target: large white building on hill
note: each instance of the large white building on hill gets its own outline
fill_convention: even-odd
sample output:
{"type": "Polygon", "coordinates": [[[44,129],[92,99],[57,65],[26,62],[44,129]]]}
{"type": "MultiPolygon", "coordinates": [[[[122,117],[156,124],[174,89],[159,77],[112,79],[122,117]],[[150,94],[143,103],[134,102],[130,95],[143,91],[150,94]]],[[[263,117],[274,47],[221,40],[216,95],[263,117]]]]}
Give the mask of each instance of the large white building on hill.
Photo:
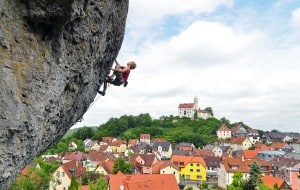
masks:
{"type": "Polygon", "coordinates": [[[187,117],[193,119],[194,119],[195,115],[195,113],[197,113],[197,117],[200,118],[206,119],[212,117],[211,113],[210,113],[205,110],[201,110],[198,106],[198,99],[195,95],[194,100],[194,102],[192,103],[180,103],[178,107],[178,115],[181,119],[183,117],[187,117]]]}

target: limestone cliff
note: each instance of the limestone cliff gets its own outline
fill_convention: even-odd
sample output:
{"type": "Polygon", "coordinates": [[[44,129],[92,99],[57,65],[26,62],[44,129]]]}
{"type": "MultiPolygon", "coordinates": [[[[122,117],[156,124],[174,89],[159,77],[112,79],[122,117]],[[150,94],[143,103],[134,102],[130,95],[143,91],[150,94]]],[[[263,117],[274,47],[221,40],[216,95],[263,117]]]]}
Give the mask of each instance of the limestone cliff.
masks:
{"type": "Polygon", "coordinates": [[[8,189],[17,174],[36,156],[64,135],[67,130],[82,117],[96,96],[97,91],[117,55],[122,43],[128,8],[128,0],[4,0],[0,0],[0,189],[8,189]]]}

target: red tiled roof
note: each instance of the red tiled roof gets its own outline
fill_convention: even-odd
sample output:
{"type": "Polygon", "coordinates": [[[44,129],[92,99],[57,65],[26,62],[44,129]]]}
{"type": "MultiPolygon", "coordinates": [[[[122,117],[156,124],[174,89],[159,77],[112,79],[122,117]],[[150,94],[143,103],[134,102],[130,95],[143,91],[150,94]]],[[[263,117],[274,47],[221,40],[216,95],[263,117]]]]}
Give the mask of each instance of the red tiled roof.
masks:
{"type": "Polygon", "coordinates": [[[115,138],[111,137],[102,137],[102,142],[108,142],[106,143],[113,142],[111,141],[115,138]]]}
{"type": "Polygon", "coordinates": [[[178,163],[183,162],[184,164],[184,168],[187,164],[192,163],[199,163],[204,167],[206,167],[206,164],[203,158],[198,156],[189,156],[177,155],[173,155],[171,158],[171,162],[175,163],[176,162],[178,163]]]}
{"type": "Polygon", "coordinates": [[[278,186],[279,189],[284,183],[284,179],[283,181],[282,179],[271,176],[266,175],[262,177],[262,180],[264,184],[273,189],[275,184],[279,185],[278,186]]]}
{"type": "Polygon", "coordinates": [[[75,161],[73,160],[81,161],[86,159],[88,155],[82,152],[78,151],[75,152],[67,153],[66,153],[64,157],[64,160],[70,160],[75,161]]]}
{"type": "Polygon", "coordinates": [[[140,134],[140,139],[150,139],[150,134],[140,134]]]}
{"type": "Polygon", "coordinates": [[[183,104],[179,104],[178,108],[193,108],[194,107],[194,103],[181,103],[183,104]]]}
{"type": "Polygon", "coordinates": [[[168,189],[173,190],[179,190],[179,187],[176,180],[175,175],[171,174],[159,174],[139,175],[126,175],[119,174],[115,175],[110,175],[109,188],[111,190],[120,190],[120,187],[123,186],[125,190],[164,190],[168,189]]]}
{"type": "Polygon", "coordinates": [[[241,128],[239,127],[241,126],[236,126],[230,129],[232,132],[233,133],[234,133],[241,128]]]}
{"type": "Polygon", "coordinates": [[[222,124],[218,130],[219,131],[232,131],[224,124],[222,124]]]}
{"type": "Polygon", "coordinates": [[[214,154],[212,150],[198,149],[196,150],[197,154],[197,155],[202,156],[214,156],[214,154]]]}
{"type": "Polygon", "coordinates": [[[245,159],[252,159],[256,158],[257,154],[258,154],[259,150],[244,150],[244,155],[245,159]]]}
{"type": "Polygon", "coordinates": [[[137,143],[139,142],[138,139],[130,139],[128,144],[131,145],[139,144],[137,143]]]}
{"type": "Polygon", "coordinates": [[[246,137],[235,137],[230,139],[230,143],[235,144],[242,144],[246,139],[246,137]]]}
{"type": "Polygon", "coordinates": [[[257,164],[262,167],[268,167],[264,170],[262,171],[265,173],[270,173],[272,169],[272,167],[271,163],[267,161],[258,160],[244,160],[243,162],[242,158],[227,158],[221,162],[224,166],[226,171],[231,173],[240,172],[245,173],[249,173],[250,169],[251,164],[252,165],[254,161],[256,161],[257,164]]]}
{"type": "Polygon", "coordinates": [[[264,144],[262,143],[257,143],[254,145],[255,149],[256,150],[260,150],[261,151],[267,150],[271,149],[264,144]]]}
{"type": "Polygon", "coordinates": [[[270,145],[270,149],[272,150],[277,149],[281,149],[285,147],[286,143],[282,142],[274,142],[270,145]]]}
{"type": "Polygon", "coordinates": [[[108,174],[113,174],[114,161],[110,160],[105,161],[99,162],[99,166],[100,164],[108,174]]]}
{"type": "Polygon", "coordinates": [[[159,174],[161,169],[162,169],[168,166],[172,167],[177,170],[180,171],[180,168],[174,164],[170,161],[160,161],[156,162],[154,165],[153,163],[152,172],[154,174],[159,174]]]}
{"type": "Polygon", "coordinates": [[[72,172],[71,174],[70,170],[75,170],[75,177],[77,178],[85,174],[86,170],[85,169],[80,162],[76,161],[71,161],[69,162],[68,162],[62,165],[61,166],[70,179],[72,178],[72,172]]]}

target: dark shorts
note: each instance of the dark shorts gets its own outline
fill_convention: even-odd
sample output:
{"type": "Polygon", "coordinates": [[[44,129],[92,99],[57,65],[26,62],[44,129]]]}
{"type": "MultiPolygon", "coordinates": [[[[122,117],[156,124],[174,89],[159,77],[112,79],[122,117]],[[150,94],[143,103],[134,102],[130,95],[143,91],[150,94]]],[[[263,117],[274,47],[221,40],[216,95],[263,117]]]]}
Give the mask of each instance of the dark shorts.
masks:
{"type": "Polygon", "coordinates": [[[114,80],[110,82],[112,84],[116,86],[120,86],[120,85],[124,84],[125,81],[124,80],[121,73],[117,72],[119,73],[116,73],[116,76],[114,80]]]}

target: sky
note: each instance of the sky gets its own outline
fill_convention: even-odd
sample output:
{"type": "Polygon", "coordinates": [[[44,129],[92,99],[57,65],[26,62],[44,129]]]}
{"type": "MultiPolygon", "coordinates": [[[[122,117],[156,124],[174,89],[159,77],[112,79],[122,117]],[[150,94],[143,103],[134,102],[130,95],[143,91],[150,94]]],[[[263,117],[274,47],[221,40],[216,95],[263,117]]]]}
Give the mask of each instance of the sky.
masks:
{"type": "Polygon", "coordinates": [[[276,129],[283,132],[300,132],[300,0],[162,0],[130,0],[124,40],[117,59],[123,65],[132,60],[137,63],[137,68],[130,73],[128,87],[109,86],[105,96],[97,96],[80,123],[78,123],[73,127],[92,126],[98,126],[106,122],[111,118],[118,118],[123,115],[138,115],[142,113],[148,113],[155,119],[161,116],[178,115],[178,104],[183,103],[193,103],[194,96],[198,97],[200,110],[210,106],[217,120],[224,117],[232,123],[241,121],[253,129],[268,130],[276,129]]]}

